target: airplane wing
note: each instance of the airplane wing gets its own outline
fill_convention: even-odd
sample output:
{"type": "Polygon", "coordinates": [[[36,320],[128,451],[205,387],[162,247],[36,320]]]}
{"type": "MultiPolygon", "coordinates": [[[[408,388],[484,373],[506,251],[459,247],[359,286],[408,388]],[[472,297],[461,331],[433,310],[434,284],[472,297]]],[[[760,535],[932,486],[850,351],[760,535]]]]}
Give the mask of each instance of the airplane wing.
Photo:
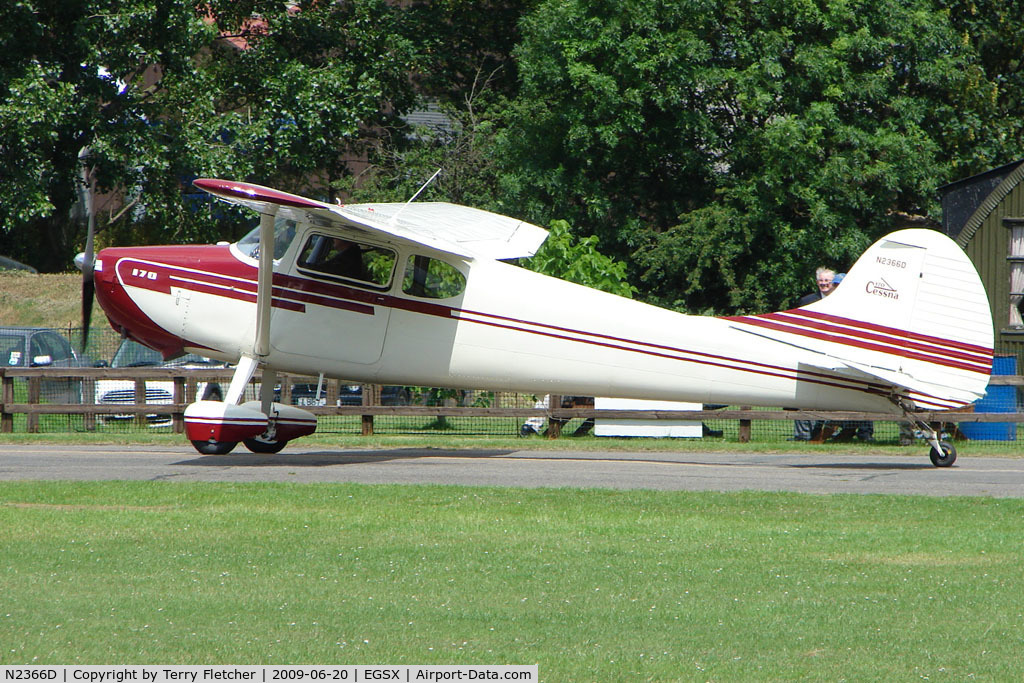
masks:
{"type": "Polygon", "coordinates": [[[508,259],[532,256],[547,237],[547,231],[529,223],[495,213],[455,204],[440,202],[334,205],[250,183],[210,179],[196,179],[194,185],[219,198],[266,214],[274,206],[278,215],[321,223],[354,227],[401,241],[424,245],[444,252],[466,257],[490,259],[508,259]]]}

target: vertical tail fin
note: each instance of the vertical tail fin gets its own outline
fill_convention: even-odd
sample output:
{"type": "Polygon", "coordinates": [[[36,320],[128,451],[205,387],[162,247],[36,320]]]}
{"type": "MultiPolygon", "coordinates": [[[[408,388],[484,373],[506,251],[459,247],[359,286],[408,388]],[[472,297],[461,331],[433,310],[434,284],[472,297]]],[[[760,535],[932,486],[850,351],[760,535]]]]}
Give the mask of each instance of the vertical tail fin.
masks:
{"type": "Polygon", "coordinates": [[[841,283],[828,297],[798,309],[744,319],[760,327],[772,329],[771,337],[824,354],[836,367],[845,366],[891,383],[905,399],[922,409],[958,408],[984,396],[991,368],[993,340],[992,321],[987,296],[977,271],[964,252],[951,239],[933,230],[912,229],[894,232],[875,243],[857,261],[841,283]]]}

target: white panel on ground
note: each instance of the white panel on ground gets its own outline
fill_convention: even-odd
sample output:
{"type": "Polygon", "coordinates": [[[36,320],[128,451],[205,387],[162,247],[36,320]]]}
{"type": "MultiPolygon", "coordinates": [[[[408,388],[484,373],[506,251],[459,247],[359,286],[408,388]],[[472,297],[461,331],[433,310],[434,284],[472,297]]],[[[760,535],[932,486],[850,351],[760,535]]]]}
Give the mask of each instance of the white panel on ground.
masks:
{"type": "MultiPolygon", "coordinates": [[[[655,419],[646,420],[634,419],[613,419],[597,418],[595,422],[594,435],[599,436],[659,437],[675,437],[698,438],[702,436],[702,423],[698,421],[655,419]]],[[[702,410],[703,404],[666,401],[631,399],[619,399],[595,397],[595,410],[664,410],[695,411],[702,410]]]]}

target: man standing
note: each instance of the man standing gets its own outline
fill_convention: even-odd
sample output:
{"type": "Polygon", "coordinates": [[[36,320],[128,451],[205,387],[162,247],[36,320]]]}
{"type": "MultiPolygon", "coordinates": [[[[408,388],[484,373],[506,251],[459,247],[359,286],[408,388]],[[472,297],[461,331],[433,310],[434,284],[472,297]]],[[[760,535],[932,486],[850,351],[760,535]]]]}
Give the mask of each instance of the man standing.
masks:
{"type": "MultiPolygon", "coordinates": [[[[835,271],[822,266],[816,269],[816,278],[817,290],[800,298],[798,302],[798,308],[822,299],[834,290],[835,271]]],[[[810,441],[816,429],[820,430],[824,424],[808,420],[796,420],[794,424],[793,441],[810,441]]]]}
{"type": "Polygon", "coordinates": [[[816,271],[816,275],[817,291],[811,293],[804,296],[799,299],[797,306],[802,307],[824,298],[834,289],[835,271],[824,267],[819,267],[816,271]]]}

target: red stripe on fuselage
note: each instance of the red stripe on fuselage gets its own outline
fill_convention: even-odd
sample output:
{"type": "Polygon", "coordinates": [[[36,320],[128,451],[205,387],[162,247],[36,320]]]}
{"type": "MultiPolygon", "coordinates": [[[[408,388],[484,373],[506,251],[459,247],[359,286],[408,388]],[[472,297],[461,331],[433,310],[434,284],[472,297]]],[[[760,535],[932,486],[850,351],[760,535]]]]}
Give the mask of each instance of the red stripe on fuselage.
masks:
{"type": "Polygon", "coordinates": [[[810,311],[803,309],[794,309],[786,312],[792,314],[861,328],[868,330],[896,336],[901,336],[911,340],[955,348],[972,353],[990,357],[994,349],[967,343],[884,326],[864,321],[856,320],[819,312],[810,311]]]}
{"type": "MultiPolygon", "coordinates": [[[[273,277],[274,306],[303,311],[305,303],[373,315],[375,306],[382,306],[421,314],[473,323],[556,339],[684,362],[884,396],[891,394],[892,385],[823,372],[809,371],[670,346],[464,309],[390,295],[310,278],[275,273],[273,277]]],[[[182,288],[251,303],[255,302],[257,268],[238,261],[226,246],[185,248],[192,256],[184,263],[168,263],[165,254],[151,253],[152,258],[137,258],[135,249],[131,258],[122,259],[118,264],[134,261],[133,268],[143,264],[158,272],[167,274],[166,282],[182,288]]],[[[931,403],[938,401],[950,408],[965,404],[919,393],[931,403]]],[[[169,294],[169,288],[158,273],[156,288],[169,294]]],[[[749,323],[748,317],[726,318],[749,323]]],[[[141,281],[128,284],[147,286],[141,281]]]]}
{"type": "Polygon", "coordinates": [[[894,328],[889,328],[834,316],[807,316],[814,319],[804,319],[804,315],[811,312],[797,310],[754,316],[734,316],[726,319],[787,333],[914,360],[919,360],[946,367],[987,375],[991,368],[991,349],[929,337],[894,328]],[[970,351],[955,350],[951,347],[958,347],[970,351]]]}

